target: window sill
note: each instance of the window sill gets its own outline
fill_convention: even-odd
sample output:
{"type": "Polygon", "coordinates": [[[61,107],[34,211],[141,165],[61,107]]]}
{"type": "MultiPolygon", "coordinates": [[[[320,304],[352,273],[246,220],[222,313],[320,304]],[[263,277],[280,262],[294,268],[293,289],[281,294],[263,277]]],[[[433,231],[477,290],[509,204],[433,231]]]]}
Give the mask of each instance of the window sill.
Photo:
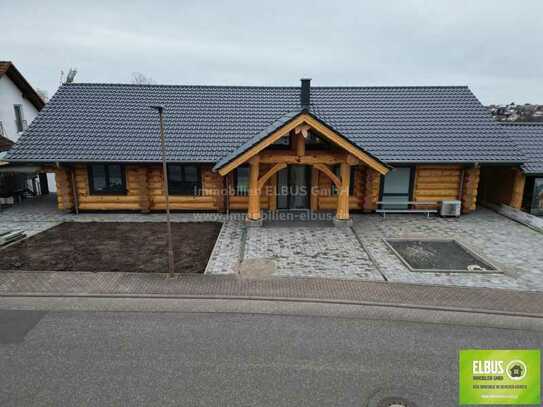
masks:
{"type": "Polygon", "coordinates": [[[108,192],[94,191],[90,191],[89,195],[94,196],[125,196],[128,194],[127,191],[122,192],[108,192]]]}

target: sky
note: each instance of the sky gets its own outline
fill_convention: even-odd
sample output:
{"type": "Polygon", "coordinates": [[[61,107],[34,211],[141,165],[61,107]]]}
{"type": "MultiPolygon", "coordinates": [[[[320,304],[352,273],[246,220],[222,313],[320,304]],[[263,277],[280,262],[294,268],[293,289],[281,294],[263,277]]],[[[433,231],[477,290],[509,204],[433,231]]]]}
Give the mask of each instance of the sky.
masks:
{"type": "Polygon", "coordinates": [[[188,0],[168,1],[51,1],[0,0],[0,15],[3,27],[0,42],[0,60],[11,60],[35,88],[45,89],[51,97],[58,87],[61,69],[77,68],[76,82],[103,82],[130,83],[136,71],[161,84],[257,85],[299,86],[299,78],[310,77],[314,86],[344,86],[468,85],[483,104],[528,103],[543,103],[543,1],[467,0],[291,1],[192,1],[188,0]]]}

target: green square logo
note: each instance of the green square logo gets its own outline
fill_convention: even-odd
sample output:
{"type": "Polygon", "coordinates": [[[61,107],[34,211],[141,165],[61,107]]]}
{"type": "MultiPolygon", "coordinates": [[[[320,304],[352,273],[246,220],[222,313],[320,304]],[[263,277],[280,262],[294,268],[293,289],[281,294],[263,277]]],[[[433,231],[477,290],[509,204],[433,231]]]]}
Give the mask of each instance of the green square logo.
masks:
{"type": "Polygon", "coordinates": [[[483,405],[487,404],[498,405],[541,405],[540,350],[460,350],[459,355],[459,405],[483,405]]]}

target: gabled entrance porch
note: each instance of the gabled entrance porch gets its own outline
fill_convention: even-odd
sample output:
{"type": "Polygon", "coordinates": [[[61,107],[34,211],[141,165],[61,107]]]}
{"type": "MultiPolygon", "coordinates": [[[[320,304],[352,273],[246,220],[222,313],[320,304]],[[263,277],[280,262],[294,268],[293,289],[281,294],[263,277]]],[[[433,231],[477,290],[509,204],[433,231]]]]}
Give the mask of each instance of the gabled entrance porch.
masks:
{"type": "Polygon", "coordinates": [[[275,203],[271,209],[303,209],[318,210],[318,199],[323,193],[318,177],[325,177],[329,180],[327,190],[332,199],[335,211],[335,221],[340,224],[349,222],[350,218],[349,206],[352,187],[352,167],[361,167],[368,172],[385,175],[390,168],[354,144],[308,111],[303,110],[296,115],[289,115],[288,120],[279,120],[277,127],[266,134],[258,135],[251,143],[247,143],[242,150],[235,152],[221,161],[214,169],[221,175],[225,176],[240,166],[248,164],[248,204],[247,221],[252,224],[261,224],[262,218],[261,197],[265,189],[267,194],[275,195],[275,203]]]}

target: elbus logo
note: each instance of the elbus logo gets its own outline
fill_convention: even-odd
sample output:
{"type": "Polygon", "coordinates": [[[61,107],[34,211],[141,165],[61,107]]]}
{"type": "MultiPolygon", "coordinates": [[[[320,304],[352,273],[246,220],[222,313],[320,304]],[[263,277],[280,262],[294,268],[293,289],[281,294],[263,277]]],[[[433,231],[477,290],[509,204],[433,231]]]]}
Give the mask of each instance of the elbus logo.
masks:
{"type": "Polygon", "coordinates": [[[513,405],[540,405],[540,350],[461,350],[459,354],[459,404],[464,405],[504,404],[513,405]]]}
{"type": "Polygon", "coordinates": [[[527,368],[526,364],[521,360],[514,360],[508,363],[506,368],[504,360],[474,360],[472,373],[475,375],[483,375],[488,374],[499,375],[506,374],[512,380],[522,380],[526,376],[527,368]]]}
{"type": "Polygon", "coordinates": [[[525,378],[528,370],[526,365],[523,361],[519,360],[515,360],[510,362],[507,366],[506,371],[507,374],[510,379],[516,381],[521,380],[525,378]]]}
{"type": "Polygon", "coordinates": [[[502,374],[506,372],[503,366],[504,361],[498,360],[473,360],[473,374],[502,374]]]}

